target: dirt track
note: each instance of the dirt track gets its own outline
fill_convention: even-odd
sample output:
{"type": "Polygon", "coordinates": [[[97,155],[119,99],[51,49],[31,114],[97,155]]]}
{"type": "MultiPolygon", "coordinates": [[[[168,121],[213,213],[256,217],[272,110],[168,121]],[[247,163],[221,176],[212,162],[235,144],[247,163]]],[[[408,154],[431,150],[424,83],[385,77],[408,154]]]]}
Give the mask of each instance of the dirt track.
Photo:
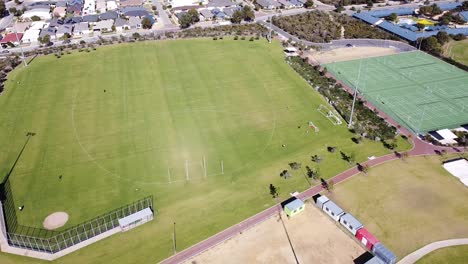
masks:
{"type": "Polygon", "coordinates": [[[323,51],[311,51],[309,56],[308,56],[310,60],[314,62],[314,64],[323,64],[335,62],[352,60],[362,58],[375,57],[396,54],[399,52],[398,50],[393,48],[373,47],[351,47],[347,48],[339,48],[331,50],[323,51]]]}
{"type": "MultiPolygon", "coordinates": [[[[336,225],[337,224],[315,207],[307,203],[306,209],[303,213],[289,219],[283,214],[282,216],[298,259],[299,263],[350,263],[361,254],[365,252],[361,246],[336,225]]],[[[283,227],[281,221],[278,216],[273,216],[267,220],[236,236],[187,261],[187,263],[296,263],[294,256],[283,227]]]]}

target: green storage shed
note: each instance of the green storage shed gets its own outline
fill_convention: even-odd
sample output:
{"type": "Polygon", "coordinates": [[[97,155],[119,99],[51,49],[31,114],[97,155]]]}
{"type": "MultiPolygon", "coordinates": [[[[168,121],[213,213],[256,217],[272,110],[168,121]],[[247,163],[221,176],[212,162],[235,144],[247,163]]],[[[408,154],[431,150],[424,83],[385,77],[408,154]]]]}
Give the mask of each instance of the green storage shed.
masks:
{"type": "Polygon", "coordinates": [[[288,203],[284,206],[284,210],[288,217],[292,217],[292,216],[296,215],[304,210],[305,206],[304,202],[303,201],[299,199],[296,199],[288,203]]]}

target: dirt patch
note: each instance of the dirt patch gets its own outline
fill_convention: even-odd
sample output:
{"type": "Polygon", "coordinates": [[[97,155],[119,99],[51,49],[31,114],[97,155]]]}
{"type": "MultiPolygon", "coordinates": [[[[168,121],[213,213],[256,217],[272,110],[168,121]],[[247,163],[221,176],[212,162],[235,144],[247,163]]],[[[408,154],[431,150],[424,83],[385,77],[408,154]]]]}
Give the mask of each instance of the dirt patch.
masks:
{"type": "Polygon", "coordinates": [[[324,51],[311,51],[308,57],[315,63],[323,64],[335,62],[352,60],[361,58],[376,57],[394,54],[400,53],[397,49],[393,48],[373,47],[348,47],[346,48],[340,48],[324,51]]]}
{"type": "Polygon", "coordinates": [[[63,212],[55,212],[46,217],[43,222],[43,227],[48,230],[53,230],[61,227],[65,225],[68,220],[69,217],[67,213],[63,212]]]}
{"type": "MultiPolygon", "coordinates": [[[[356,240],[346,233],[333,221],[317,208],[307,203],[306,208],[304,212],[294,217],[289,219],[282,213],[282,217],[296,254],[298,259],[299,263],[350,263],[365,251],[356,240]]],[[[279,216],[275,216],[256,226],[210,249],[196,257],[187,261],[186,264],[196,263],[296,263],[294,256],[279,216]]]]}

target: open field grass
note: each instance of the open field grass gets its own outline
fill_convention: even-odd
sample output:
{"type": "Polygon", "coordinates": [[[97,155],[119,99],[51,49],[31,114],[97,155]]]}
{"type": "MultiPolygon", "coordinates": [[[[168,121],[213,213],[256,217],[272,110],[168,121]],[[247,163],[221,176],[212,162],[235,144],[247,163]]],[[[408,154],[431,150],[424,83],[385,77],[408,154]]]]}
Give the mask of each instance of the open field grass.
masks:
{"type": "Polygon", "coordinates": [[[381,241],[395,253],[400,259],[410,253],[430,243],[441,240],[468,237],[468,206],[466,202],[468,198],[468,190],[457,178],[450,175],[441,165],[442,159],[436,155],[426,157],[415,157],[409,158],[405,161],[397,160],[380,165],[371,169],[368,175],[360,175],[336,186],[332,198],[354,215],[381,241]]]}
{"type": "MultiPolygon", "coordinates": [[[[351,140],[352,135],[344,125],[335,126],[315,109],[326,102],[285,63],[280,43],[199,39],[191,40],[148,42],[104,47],[88,53],[74,53],[58,59],[53,56],[39,57],[28,67],[15,70],[10,77],[5,92],[0,98],[0,151],[1,173],[5,175],[14,161],[29,131],[36,133],[31,139],[11,176],[15,203],[25,205],[25,210],[17,213],[22,224],[39,227],[46,216],[55,211],[65,211],[71,217],[65,228],[148,195],[154,195],[157,213],[156,220],[132,231],[114,236],[60,259],[55,263],[148,263],[158,261],[172,254],[172,225],[177,221],[177,242],[179,251],[274,204],[267,187],[272,183],[280,188],[282,197],[287,197],[289,192],[304,190],[309,186],[301,171],[294,171],[292,178],[286,180],[279,177],[280,171],[294,161],[320,169],[323,178],[328,178],[351,166],[342,160],[339,153],[327,153],[326,146],[335,146],[346,153],[355,153],[357,161],[363,161],[369,156],[389,153],[380,143],[368,141],[356,146],[351,140]],[[320,164],[311,164],[310,157],[313,153],[324,157],[320,164]],[[321,131],[307,133],[308,121],[313,121],[321,131]],[[206,160],[207,176],[203,173],[203,156],[206,160]],[[221,160],[224,166],[224,174],[221,173],[221,160]]],[[[0,254],[0,263],[38,263],[36,260],[0,254]]],[[[407,148],[409,144],[400,138],[400,148],[407,148]]]]}
{"type": "Polygon", "coordinates": [[[430,253],[418,261],[417,264],[443,264],[447,263],[454,264],[464,264],[468,262],[468,245],[461,246],[456,246],[440,249],[430,253]]]}
{"type": "Polygon", "coordinates": [[[445,56],[452,56],[452,60],[453,59],[463,64],[468,66],[468,40],[464,40],[462,41],[452,41],[447,44],[445,44],[449,47],[445,47],[446,53],[445,51],[445,56]],[[449,50],[450,54],[447,54],[449,50]]]}
{"type": "Polygon", "coordinates": [[[414,132],[421,133],[444,128],[455,128],[468,122],[468,73],[456,67],[423,52],[415,51],[400,54],[332,63],[325,65],[331,73],[351,87],[357,86],[363,96],[398,122],[414,132]]]}

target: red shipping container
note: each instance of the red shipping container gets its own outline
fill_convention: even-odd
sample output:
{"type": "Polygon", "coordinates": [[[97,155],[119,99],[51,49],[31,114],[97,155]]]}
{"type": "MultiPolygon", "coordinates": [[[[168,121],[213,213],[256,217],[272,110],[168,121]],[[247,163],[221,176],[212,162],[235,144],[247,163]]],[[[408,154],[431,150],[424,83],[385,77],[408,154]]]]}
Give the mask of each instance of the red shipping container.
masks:
{"type": "Polygon", "coordinates": [[[370,250],[372,250],[372,247],[379,242],[367,229],[363,227],[364,228],[359,229],[356,234],[356,238],[364,245],[370,250]]]}

